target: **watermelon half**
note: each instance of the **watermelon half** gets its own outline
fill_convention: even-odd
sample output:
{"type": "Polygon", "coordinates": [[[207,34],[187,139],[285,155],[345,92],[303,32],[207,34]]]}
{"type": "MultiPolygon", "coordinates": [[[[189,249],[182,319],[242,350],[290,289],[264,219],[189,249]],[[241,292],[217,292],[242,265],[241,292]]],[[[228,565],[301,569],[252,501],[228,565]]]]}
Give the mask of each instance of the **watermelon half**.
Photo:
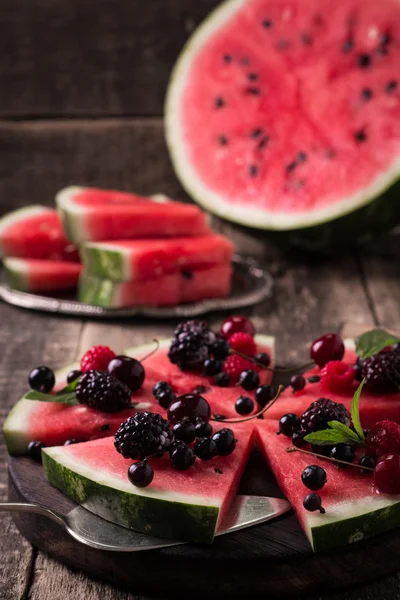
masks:
{"type": "Polygon", "coordinates": [[[185,188],[204,207],[226,219],[255,228],[288,232],[287,237],[317,248],[333,243],[362,241],[400,222],[399,184],[400,166],[400,3],[396,0],[336,0],[228,0],[215,10],[190,38],[173,71],[166,101],[166,136],[174,167],[185,188]]]}
{"type": "Polygon", "coordinates": [[[62,228],[60,218],[55,210],[41,205],[31,205],[8,213],[0,219],[0,257],[7,256],[34,259],[42,259],[76,261],[79,259],[76,247],[67,240],[62,228]]]}
{"type": "Polygon", "coordinates": [[[124,459],[115,449],[113,437],[80,444],[45,449],[42,454],[45,473],[50,483],[99,516],[123,526],[158,537],[196,542],[212,542],[218,525],[223,519],[235,494],[254,443],[254,430],[239,425],[234,428],[238,442],[235,451],[229,456],[216,458],[211,461],[196,461],[192,467],[185,471],[178,471],[172,468],[167,454],[160,458],[154,458],[149,461],[154,469],[154,480],[148,488],[137,488],[130,483],[127,476],[127,470],[132,461],[124,459]]]}
{"type": "Polygon", "coordinates": [[[270,420],[257,424],[257,444],[274,474],[280,487],[294,508],[297,517],[315,551],[326,550],[356,542],[400,526],[400,495],[379,494],[374,488],[372,474],[362,474],[358,469],[350,468],[338,469],[336,465],[325,460],[299,453],[287,453],[286,449],[291,445],[291,440],[283,435],[277,436],[278,422],[270,420]],[[302,471],[312,463],[320,466],[327,472],[327,482],[318,493],[322,499],[322,506],[327,510],[325,514],[306,511],[303,506],[303,500],[308,491],[301,480],[302,471]]]}
{"type": "Polygon", "coordinates": [[[40,259],[29,259],[13,258],[9,257],[4,259],[3,263],[7,274],[9,283],[11,287],[22,291],[43,293],[65,291],[73,289],[77,286],[78,280],[82,267],[79,263],[40,259]]]}

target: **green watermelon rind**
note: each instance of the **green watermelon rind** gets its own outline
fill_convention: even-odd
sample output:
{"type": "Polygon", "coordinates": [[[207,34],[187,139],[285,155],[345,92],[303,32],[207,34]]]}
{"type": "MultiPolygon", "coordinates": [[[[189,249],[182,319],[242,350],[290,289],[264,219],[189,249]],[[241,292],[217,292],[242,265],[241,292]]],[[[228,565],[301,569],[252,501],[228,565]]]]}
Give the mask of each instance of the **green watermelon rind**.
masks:
{"type": "Polygon", "coordinates": [[[278,232],[277,239],[286,241],[314,250],[319,250],[348,243],[363,243],[394,226],[400,222],[400,204],[398,200],[400,193],[400,156],[394,157],[393,163],[385,172],[380,174],[370,186],[330,207],[306,213],[291,214],[287,211],[280,213],[269,213],[265,210],[252,208],[247,201],[241,204],[231,204],[206,186],[197,174],[188,158],[179,119],[179,110],[181,94],[190,70],[192,60],[207,42],[209,36],[218,31],[223,24],[238,10],[245,4],[247,0],[224,0],[205,20],[187,42],[178,59],[172,72],[166,96],[165,107],[165,132],[167,144],[174,169],[183,186],[192,198],[208,210],[227,220],[253,228],[278,232]]]}
{"type": "Polygon", "coordinates": [[[77,218],[85,213],[85,208],[80,206],[73,202],[73,198],[85,190],[85,188],[78,186],[70,186],[59,190],[56,195],[55,200],[57,208],[66,237],[72,242],[78,244],[82,243],[87,238],[87,233],[82,225],[82,219],[77,218]]]}
{"type": "Polygon", "coordinates": [[[212,543],[220,509],[217,504],[199,504],[194,497],[171,493],[170,497],[164,492],[163,497],[159,498],[141,494],[139,488],[135,488],[127,481],[132,491],[117,489],[116,485],[121,485],[120,481],[115,483],[110,480],[109,474],[102,475],[101,471],[78,464],[66,466],[66,454],[62,447],[43,449],[42,455],[45,474],[50,483],[77,502],[101,517],[128,528],[158,537],[205,543],[212,543]],[[153,525],[149,525],[150,517],[153,525]]]}
{"type": "Polygon", "coordinates": [[[78,300],[85,303],[106,308],[118,308],[121,306],[119,290],[122,284],[109,279],[105,279],[83,272],[80,276],[78,286],[78,300]]]}
{"type": "Polygon", "coordinates": [[[129,263],[129,252],[125,252],[123,248],[117,249],[111,245],[104,243],[95,243],[97,244],[85,243],[80,248],[80,256],[86,272],[99,278],[110,279],[117,281],[128,281],[133,279],[129,263]]]}
{"type": "Polygon", "coordinates": [[[24,221],[33,217],[54,212],[51,208],[40,205],[31,205],[29,206],[20,208],[6,214],[0,218],[0,258],[4,257],[4,252],[2,248],[1,237],[7,229],[24,221]]]}
{"type": "MultiPolygon", "coordinates": [[[[3,426],[3,433],[8,453],[13,456],[24,455],[26,452],[26,446],[31,440],[24,430],[24,426],[29,418],[29,415],[34,412],[38,405],[41,404],[40,401],[26,400],[23,396],[13,407],[8,414],[3,426]]],[[[55,371],[56,381],[56,385],[65,385],[67,374],[73,370],[79,370],[79,363],[73,363],[55,371]]]]}
{"type": "Polygon", "coordinates": [[[7,276],[8,284],[14,289],[22,291],[29,291],[30,287],[29,282],[27,265],[26,261],[16,258],[11,257],[7,257],[3,259],[3,265],[5,269],[7,276]]]}

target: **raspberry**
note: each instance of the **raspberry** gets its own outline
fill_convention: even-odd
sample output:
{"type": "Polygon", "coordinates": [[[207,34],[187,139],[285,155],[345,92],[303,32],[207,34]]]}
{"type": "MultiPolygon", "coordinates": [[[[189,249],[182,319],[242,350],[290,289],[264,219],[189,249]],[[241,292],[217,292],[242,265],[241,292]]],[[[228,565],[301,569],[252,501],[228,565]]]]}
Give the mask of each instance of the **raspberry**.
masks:
{"type": "Polygon", "coordinates": [[[250,370],[259,371],[258,367],[253,363],[248,360],[237,355],[230,355],[224,362],[223,371],[229,375],[231,383],[238,383],[241,373],[246,370],[250,370]]]}
{"type": "Polygon", "coordinates": [[[350,427],[351,419],[349,413],[343,404],[340,404],[324,398],[321,398],[311,404],[308,409],[304,412],[301,418],[301,424],[303,429],[308,433],[315,431],[327,429],[328,427],[328,422],[336,420],[350,427]]]}
{"type": "Polygon", "coordinates": [[[255,354],[257,349],[256,344],[252,336],[243,332],[239,332],[233,334],[229,339],[229,344],[232,349],[236,351],[251,357],[255,354]]]}
{"type": "Polygon", "coordinates": [[[338,393],[350,391],[356,374],[353,367],[341,361],[330,361],[322,368],[320,376],[321,378],[321,385],[324,390],[338,393]]]}
{"type": "Polygon", "coordinates": [[[383,455],[387,454],[400,453],[400,425],[392,421],[384,420],[376,423],[369,431],[366,441],[366,453],[376,459],[383,455]]]}
{"type": "Polygon", "coordinates": [[[116,356],[114,352],[108,347],[99,345],[93,347],[85,353],[81,359],[81,371],[85,372],[93,370],[98,371],[106,371],[109,363],[116,356]]]}

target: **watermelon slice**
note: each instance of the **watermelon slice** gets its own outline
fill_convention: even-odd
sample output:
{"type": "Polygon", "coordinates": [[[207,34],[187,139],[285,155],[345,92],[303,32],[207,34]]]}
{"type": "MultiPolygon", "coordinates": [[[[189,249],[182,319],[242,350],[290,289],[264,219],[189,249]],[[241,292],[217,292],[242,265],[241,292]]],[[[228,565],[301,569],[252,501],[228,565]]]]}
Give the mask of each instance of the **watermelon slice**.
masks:
{"type": "Polygon", "coordinates": [[[113,437],[80,444],[45,449],[42,454],[45,472],[50,483],[99,516],[123,526],[158,537],[196,542],[212,542],[218,525],[223,519],[236,492],[243,471],[253,447],[253,429],[237,426],[234,431],[238,440],[235,451],[229,456],[216,458],[209,462],[197,460],[193,466],[185,472],[172,469],[168,456],[150,459],[155,474],[152,484],[147,488],[136,488],[128,481],[127,470],[132,461],[124,459],[115,449],[113,437]]]}
{"type": "Polygon", "coordinates": [[[57,193],[56,200],[57,207],[67,236],[74,243],[81,243],[87,241],[105,241],[138,238],[201,235],[209,232],[205,214],[196,206],[177,202],[158,196],[147,198],[124,192],[80,187],[68,187],[57,193]]]}
{"type": "Polygon", "coordinates": [[[82,267],[79,263],[40,259],[5,258],[3,262],[8,278],[11,287],[22,291],[31,292],[54,292],[70,290],[77,286],[78,280],[82,267]]]}
{"type": "Polygon", "coordinates": [[[35,259],[68,260],[75,261],[79,260],[76,248],[66,238],[57,212],[53,209],[38,205],[34,205],[19,209],[7,214],[0,219],[0,256],[8,256],[35,259]]]}
{"type": "Polygon", "coordinates": [[[80,250],[81,258],[87,273],[102,278],[120,281],[129,281],[150,279],[171,273],[181,272],[189,278],[193,269],[197,269],[211,266],[222,263],[230,263],[233,252],[233,244],[226,238],[220,235],[211,234],[206,236],[169,239],[139,240],[130,240],[106,242],[97,242],[83,244],[80,250]]]}
{"type": "Polygon", "coordinates": [[[257,423],[257,444],[273,472],[282,490],[294,508],[297,517],[315,551],[327,550],[356,542],[400,526],[400,496],[379,494],[375,491],[371,475],[363,475],[355,468],[339,469],[328,461],[298,453],[287,453],[286,448],[291,445],[290,439],[282,435],[277,437],[278,422],[269,420],[257,423]],[[306,511],[303,506],[303,500],[308,491],[301,481],[301,472],[312,463],[321,466],[327,472],[327,484],[319,491],[326,514],[306,511]]]}
{"type": "Polygon", "coordinates": [[[166,102],[166,136],[174,167],[185,188],[203,206],[226,219],[256,228],[288,232],[291,240],[307,242],[310,247],[320,247],[332,243],[341,246],[347,238],[353,243],[392,226],[400,221],[399,186],[393,187],[400,175],[400,5],[398,0],[339,0],[333,4],[330,0],[229,0],[216,9],[192,36],[183,51],[172,74],[166,102]]]}
{"type": "Polygon", "coordinates": [[[87,303],[110,308],[117,308],[139,306],[169,306],[211,298],[222,298],[230,296],[232,269],[230,262],[202,269],[193,270],[188,273],[184,272],[174,273],[141,281],[118,282],[107,279],[103,279],[83,273],[80,279],[78,296],[80,300],[87,303]]]}
{"type": "MultiPolygon", "coordinates": [[[[313,402],[322,397],[328,398],[336,402],[344,404],[350,412],[351,403],[354,392],[357,388],[358,382],[354,382],[352,391],[339,393],[324,390],[319,382],[316,383],[308,383],[303,391],[293,394],[289,388],[283,392],[279,399],[269,410],[267,414],[269,419],[279,419],[283,414],[290,413],[294,413],[300,416],[309,406],[313,402]]],[[[363,427],[367,429],[374,425],[378,420],[387,419],[400,423],[400,393],[390,394],[386,395],[371,393],[364,389],[362,393],[359,407],[360,413],[360,417],[363,427]]],[[[345,340],[345,345],[346,349],[343,361],[349,364],[354,364],[357,357],[353,340],[345,340]]],[[[320,369],[317,367],[304,374],[306,378],[320,374],[320,369]]]]}

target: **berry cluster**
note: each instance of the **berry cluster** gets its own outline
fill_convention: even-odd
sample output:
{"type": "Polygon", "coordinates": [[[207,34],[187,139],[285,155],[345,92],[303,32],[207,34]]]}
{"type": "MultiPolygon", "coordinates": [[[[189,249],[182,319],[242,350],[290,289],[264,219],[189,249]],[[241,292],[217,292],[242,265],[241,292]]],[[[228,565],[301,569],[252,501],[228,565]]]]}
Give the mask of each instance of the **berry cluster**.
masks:
{"type": "Polygon", "coordinates": [[[197,459],[205,461],[211,460],[216,456],[227,456],[233,452],[236,446],[236,440],[232,430],[224,428],[213,434],[213,429],[208,420],[195,415],[193,411],[177,420],[174,413],[175,421],[172,428],[170,421],[165,419],[158,414],[147,412],[135,414],[120,426],[115,436],[115,449],[125,457],[140,461],[131,465],[128,470],[128,477],[132,484],[138,487],[146,487],[153,481],[154,472],[147,459],[151,457],[161,457],[168,451],[172,467],[178,470],[185,470],[191,467],[197,459]]]}

